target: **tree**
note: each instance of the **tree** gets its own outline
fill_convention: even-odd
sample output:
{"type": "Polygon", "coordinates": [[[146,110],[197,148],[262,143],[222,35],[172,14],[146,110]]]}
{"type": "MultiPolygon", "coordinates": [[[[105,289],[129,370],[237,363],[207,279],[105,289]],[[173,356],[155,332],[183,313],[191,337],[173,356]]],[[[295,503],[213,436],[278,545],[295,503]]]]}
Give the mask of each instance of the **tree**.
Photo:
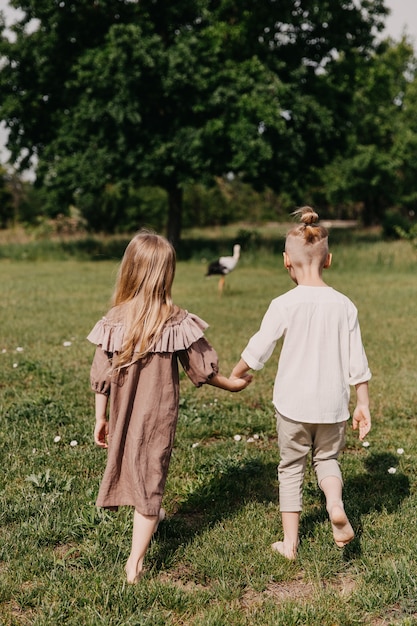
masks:
{"type": "Polygon", "coordinates": [[[34,156],[37,161],[37,184],[47,189],[58,211],[75,201],[93,227],[115,228],[119,215],[108,213],[107,191],[117,189],[121,199],[131,186],[156,185],[166,190],[169,204],[167,234],[176,245],[180,238],[183,184],[208,181],[231,170],[244,181],[292,194],[295,201],[303,192],[312,168],[326,164],[345,137],[342,95],[335,90],[328,96],[333,66],[343,67],[347,82],[354,82],[357,59],[366,58],[373,44],[373,28],[381,28],[385,11],[382,0],[352,2],[323,0],[267,1],[204,0],[163,3],[157,0],[77,0],[11,0],[11,4],[22,9],[24,16],[14,27],[16,41],[1,40],[0,54],[6,59],[0,72],[0,88],[4,96],[0,114],[10,129],[9,146],[14,160],[23,167],[34,156]],[[34,30],[26,26],[35,19],[34,30]]]}
{"type": "Polygon", "coordinates": [[[363,205],[361,216],[365,225],[380,223],[387,209],[401,204],[414,203],[417,197],[413,181],[417,174],[414,155],[417,144],[417,111],[415,103],[416,87],[416,62],[412,46],[405,40],[395,44],[388,40],[381,43],[365,63],[360,66],[356,74],[349,119],[355,122],[348,133],[346,146],[321,173],[329,202],[334,205],[350,202],[363,205]]]}
{"type": "Polygon", "coordinates": [[[404,76],[406,79],[404,83],[404,91],[399,94],[400,113],[398,121],[397,131],[395,134],[392,149],[393,160],[397,164],[396,173],[396,188],[398,192],[397,198],[401,206],[408,210],[409,214],[415,217],[417,212],[417,190],[416,186],[417,174],[417,162],[415,157],[417,149],[417,59],[410,55],[404,76]]]}
{"type": "Polygon", "coordinates": [[[5,168],[0,165],[0,228],[6,228],[13,219],[14,217],[14,207],[13,198],[8,182],[8,176],[5,168]]]}

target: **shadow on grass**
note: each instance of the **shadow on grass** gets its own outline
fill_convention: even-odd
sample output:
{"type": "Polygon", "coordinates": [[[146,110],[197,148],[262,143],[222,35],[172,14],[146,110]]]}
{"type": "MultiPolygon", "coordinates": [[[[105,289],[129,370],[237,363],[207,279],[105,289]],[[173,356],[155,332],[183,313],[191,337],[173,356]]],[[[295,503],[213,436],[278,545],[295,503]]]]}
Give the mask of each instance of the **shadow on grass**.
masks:
{"type": "MultiPolygon", "coordinates": [[[[278,503],[276,463],[266,463],[252,459],[227,468],[217,474],[184,502],[167,525],[162,527],[159,541],[160,547],[157,557],[157,568],[167,563],[179,546],[187,544],[217,522],[231,517],[248,502],[253,501],[278,503]]],[[[411,491],[408,477],[401,473],[389,474],[387,468],[395,466],[398,460],[393,454],[383,453],[381,454],[370,454],[364,463],[367,472],[346,479],[344,489],[346,510],[355,531],[355,540],[344,549],[344,560],[356,559],[361,553],[362,517],[373,512],[383,511],[394,513],[411,491]]],[[[316,524],[326,523],[328,519],[323,498],[322,506],[302,516],[300,527],[300,537],[313,535],[316,524]]]]}
{"type": "MultiPolygon", "coordinates": [[[[278,503],[276,462],[265,463],[257,459],[250,459],[219,468],[217,473],[186,500],[167,524],[161,527],[158,543],[159,547],[155,565],[159,568],[166,566],[177,549],[190,543],[197,536],[220,521],[231,517],[248,502],[278,503]]],[[[391,453],[369,454],[364,463],[367,472],[346,478],[344,488],[344,495],[346,510],[355,532],[355,540],[344,549],[344,560],[356,559],[361,553],[362,518],[370,513],[382,511],[394,513],[411,491],[408,477],[402,473],[388,474],[388,468],[396,465],[399,459],[391,453]]],[[[328,519],[323,498],[322,506],[316,508],[313,512],[301,516],[300,538],[313,535],[316,524],[326,523],[328,519]]]]}
{"type": "Polygon", "coordinates": [[[189,497],[179,508],[168,524],[161,526],[159,538],[160,549],[157,558],[157,568],[161,567],[179,547],[190,543],[195,537],[214,525],[220,520],[224,520],[232,516],[248,502],[277,502],[277,484],[276,463],[266,463],[256,459],[250,459],[221,468],[211,479],[189,497]]]}
{"type": "MultiPolygon", "coordinates": [[[[355,539],[344,550],[344,556],[347,561],[361,554],[360,540],[363,528],[362,518],[370,513],[384,511],[390,514],[395,512],[399,507],[404,499],[410,495],[410,482],[407,476],[397,472],[393,474],[388,473],[388,468],[398,465],[398,457],[390,453],[369,454],[364,463],[366,472],[352,477],[348,477],[344,482],[344,499],[346,511],[355,532],[355,539]]],[[[300,528],[300,534],[305,537],[312,534],[317,523],[323,523],[328,519],[323,497],[323,505],[320,510],[302,517],[300,528]]]]}

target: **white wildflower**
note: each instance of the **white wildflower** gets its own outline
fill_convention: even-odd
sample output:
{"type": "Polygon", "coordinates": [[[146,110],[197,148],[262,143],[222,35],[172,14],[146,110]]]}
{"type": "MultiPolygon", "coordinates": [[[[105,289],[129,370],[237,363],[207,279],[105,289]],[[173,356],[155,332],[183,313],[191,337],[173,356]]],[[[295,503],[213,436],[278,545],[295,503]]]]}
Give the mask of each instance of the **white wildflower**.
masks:
{"type": "Polygon", "coordinates": [[[234,440],[238,442],[239,440],[240,442],[242,438],[241,435],[237,434],[235,435],[234,436],[234,440]]]}
{"type": "Polygon", "coordinates": [[[64,347],[70,347],[72,344],[72,342],[70,341],[64,341],[63,344],[64,347]]]}
{"type": "Polygon", "coordinates": [[[362,445],[363,447],[368,448],[370,445],[371,444],[367,441],[364,441],[362,445]]]}
{"type": "Polygon", "coordinates": [[[391,467],[388,469],[388,473],[391,474],[395,474],[397,470],[396,469],[395,467],[391,467]]]}
{"type": "Polygon", "coordinates": [[[404,454],[404,449],[402,448],[398,448],[397,450],[397,454],[401,455],[404,454]]]}
{"type": "Polygon", "coordinates": [[[54,443],[58,443],[61,439],[62,438],[58,435],[54,437],[54,443]]]}
{"type": "Polygon", "coordinates": [[[18,367],[18,363],[13,363],[13,368],[17,368],[18,367]]]}
{"type": "Polygon", "coordinates": [[[3,353],[3,354],[7,352],[7,351],[4,347],[1,352],[3,353]]]}
{"type": "Polygon", "coordinates": [[[247,443],[253,443],[255,441],[254,437],[248,437],[247,439],[247,443]]]}
{"type": "Polygon", "coordinates": [[[16,352],[23,352],[24,350],[24,348],[19,346],[17,347],[16,348],[16,352]]]}
{"type": "Polygon", "coordinates": [[[200,445],[199,442],[196,442],[192,444],[192,448],[196,448],[197,447],[200,445]]]}
{"type": "Polygon", "coordinates": [[[259,440],[259,434],[254,434],[253,437],[255,440],[259,440]]]}
{"type": "Polygon", "coordinates": [[[75,440],[73,440],[70,442],[70,446],[72,447],[76,447],[78,444],[79,443],[75,440]]]}

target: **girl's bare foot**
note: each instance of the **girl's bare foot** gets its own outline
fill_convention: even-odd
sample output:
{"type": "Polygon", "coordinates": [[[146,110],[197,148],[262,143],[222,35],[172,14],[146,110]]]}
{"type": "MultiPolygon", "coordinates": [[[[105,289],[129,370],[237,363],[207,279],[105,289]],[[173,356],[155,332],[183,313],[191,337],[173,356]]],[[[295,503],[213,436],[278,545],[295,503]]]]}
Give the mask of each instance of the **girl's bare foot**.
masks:
{"type": "MultiPolygon", "coordinates": [[[[143,567],[143,563],[144,555],[146,550],[147,545],[143,551],[139,550],[140,551],[133,550],[126,563],[125,570],[127,581],[130,584],[137,584],[142,577],[144,573],[143,567]],[[141,558],[137,558],[142,554],[141,558]]],[[[161,508],[158,516],[154,524],[153,530],[151,531],[154,535],[158,528],[160,522],[164,519],[166,514],[164,509],[161,508]]]]}
{"type": "Polygon", "coordinates": [[[290,560],[295,560],[297,552],[297,548],[293,545],[287,546],[284,541],[278,541],[271,545],[273,551],[279,552],[281,555],[290,560]]]}
{"type": "Polygon", "coordinates": [[[143,563],[142,559],[138,564],[132,564],[128,558],[125,568],[126,577],[128,584],[137,584],[144,574],[143,563]]]}
{"type": "Polygon", "coordinates": [[[352,527],[342,506],[335,504],[329,512],[330,521],[331,521],[334,540],[337,546],[342,548],[354,539],[354,532],[352,527]]]}

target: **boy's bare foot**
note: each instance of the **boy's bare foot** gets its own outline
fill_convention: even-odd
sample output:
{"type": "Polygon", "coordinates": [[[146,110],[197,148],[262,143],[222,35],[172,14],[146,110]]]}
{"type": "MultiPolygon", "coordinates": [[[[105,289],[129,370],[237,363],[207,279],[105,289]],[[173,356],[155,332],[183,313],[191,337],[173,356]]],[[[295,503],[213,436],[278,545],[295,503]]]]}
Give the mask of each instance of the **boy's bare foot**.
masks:
{"type": "Polygon", "coordinates": [[[279,541],[274,543],[271,545],[272,550],[280,553],[281,555],[290,560],[295,560],[297,552],[297,548],[293,546],[288,547],[283,541],[279,541]]]}
{"type": "Polygon", "coordinates": [[[352,527],[342,506],[335,504],[329,512],[330,521],[331,521],[334,540],[337,546],[342,548],[354,539],[354,532],[352,527]]]}

